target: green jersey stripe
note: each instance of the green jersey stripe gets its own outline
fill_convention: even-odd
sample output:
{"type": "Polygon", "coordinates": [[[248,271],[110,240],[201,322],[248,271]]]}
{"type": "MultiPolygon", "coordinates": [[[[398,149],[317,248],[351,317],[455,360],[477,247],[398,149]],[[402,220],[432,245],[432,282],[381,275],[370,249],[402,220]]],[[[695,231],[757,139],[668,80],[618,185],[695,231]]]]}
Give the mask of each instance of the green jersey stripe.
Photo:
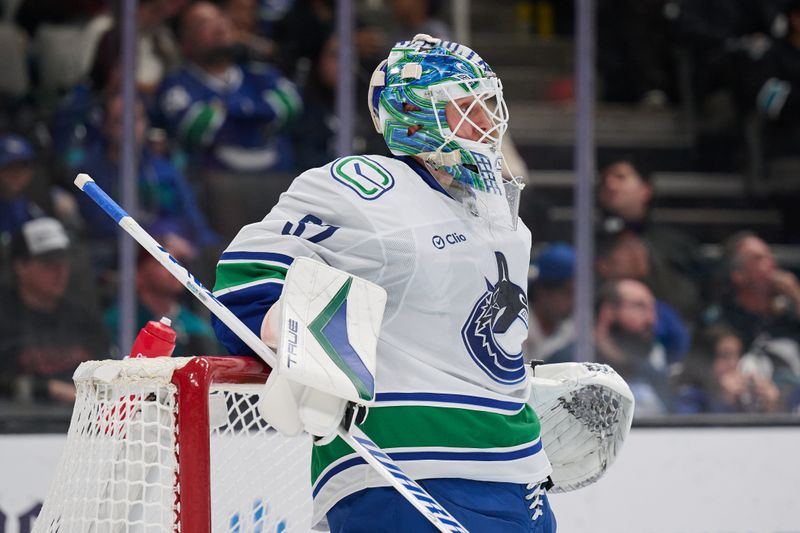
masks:
{"type": "Polygon", "coordinates": [[[191,146],[199,145],[206,136],[208,130],[215,121],[215,114],[219,112],[212,106],[208,105],[200,109],[196,116],[190,122],[185,134],[185,142],[191,146]]]}
{"type": "Polygon", "coordinates": [[[260,262],[222,262],[217,264],[216,273],[216,282],[213,291],[214,292],[249,283],[257,280],[272,279],[284,280],[286,276],[287,268],[282,266],[260,262]]]}
{"type": "Polygon", "coordinates": [[[290,110],[286,101],[279,96],[275,90],[271,90],[265,94],[264,98],[271,107],[275,113],[274,127],[281,127],[286,123],[290,114],[290,110]]]}
{"type": "Polygon", "coordinates": [[[291,121],[297,118],[297,117],[302,110],[302,103],[296,97],[296,93],[288,91],[284,88],[279,88],[275,90],[276,94],[284,103],[288,112],[287,117],[287,121],[291,121]]]}
{"type": "MultiPolygon", "coordinates": [[[[527,405],[518,413],[511,415],[465,409],[422,406],[371,407],[366,422],[360,427],[383,449],[426,447],[486,449],[509,448],[531,442],[540,437],[540,423],[531,406],[527,405]]],[[[313,447],[311,473],[313,483],[330,464],[344,456],[355,452],[339,437],[327,444],[313,447]]]]}

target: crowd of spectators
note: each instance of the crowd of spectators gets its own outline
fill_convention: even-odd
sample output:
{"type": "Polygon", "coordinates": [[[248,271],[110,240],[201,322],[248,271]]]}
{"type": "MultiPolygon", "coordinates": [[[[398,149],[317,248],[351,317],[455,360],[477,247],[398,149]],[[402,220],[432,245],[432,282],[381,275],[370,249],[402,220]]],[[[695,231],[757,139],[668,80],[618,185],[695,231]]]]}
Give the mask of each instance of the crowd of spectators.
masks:
{"type": "MultiPolygon", "coordinates": [[[[640,158],[624,157],[602,166],[597,175],[597,206],[594,272],[597,289],[594,337],[597,359],[610,363],[627,377],[641,405],[636,414],[720,412],[797,412],[800,398],[800,311],[797,276],[777,264],[770,245],[753,232],[736,233],[723,242],[704,242],[723,250],[718,258],[705,257],[696,236],[655,221],[653,173],[640,158]],[[647,290],[649,297],[638,293],[639,321],[630,319],[633,294],[647,290]]],[[[800,119],[798,93],[800,70],[800,2],[792,0],[598,0],[597,5],[598,99],[647,111],[680,107],[692,133],[690,161],[696,169],[744,173],[751,191],[770,194],[770,206],[783,209],[783,220],[792,220],[798,191],[797,164],[782,167],[770,163],[800,158],[800,119]],[[781,177],[783,189],[768,189],[764,184],[781,177]]],[[[534,257],[530,289],[532,335],[525,347],[526,356],[553,362],[579,358],[563,339],[564,326],[571,325],[571,311],[542,304],[542,296],[552,289],[536,267],[563,255],[563,242],[542,247],[534,257]],[[550,342],[563,346],[553,354],[550,342]]],[[[562,3],[551,2],[557,18],[566,11],[562,3]]],[[[562,23],[556,33],[572,35],[574,28],[562,23]]],[[[557,287],[571,291],[571,280],[558,279],[557,287]]],[[[796,236],[784,233],[784,243],[797,245],[796,236]]],[[[554,302],[567,303],[565,292],[556,292],[554,302]]],[[[547,0],[523,2],[538,5],[547,0]]]]}
{"type": "MultiPolygon", "coordinates": [[[[19,85],[0,85],[0,307],[4,318],[0,335],[0,400],[68,402],[74,397],[70,376],[81,360],[125,356],[129,347],[118,345],[118,229],[97,206],[70,185],[76,173],[87,172],[111,197],[120,198],[123,149],[122,49],[122,3],[108,0],[2,1],[3,31],[27,43],[28,91],[19,92],[19,85]],[[73,39],[67,50],[64,35],[73,39]]],[[[136,219],[192,271],[208,274],[233,230],[212,216],[219,191],[235,192],[224,208],[238,210],[249,191],[270,192],[257,200],[258,212],[238,213],[237,223],[256,221],[277,199],[277,191],[259,185],[324,164],[333,159],[337,125],[334,106],[338,69],[333,0],[300,0],[280,2],[257,0],[138,0],[136,11],[134,135],[136,219]]],[[[176,355],[220,353],[206,316],[168,273],[146,253],[139,254],[136,268],[137,327],[162,316],[169,317],[177,334],[176,355]]],[[[379,57],[385,57],[394,37],[385,29],[358,19],[354,40],[360,91],[379,57]]],[[[390,7],[408,32],[426,29],[446,35],[447,26],[434,16],[442,9],[441,1],[415,2],[395,0],[390,7]]],[[[364,112],[356,129],[356,151],[386,151],[364,112]]]]}
{"type": "MultiPolygon", "coordinates": [[[[223,189],[247,191],[254,181],[275,182],[333,159],[338,120],[334,106],[338,67],[333,0],[264,1],[260,0],[139,0],[134,141],[137,161],[137,219],[192,271],[209,272],[231,233],[210,214],[223,189]]],[[[29,38],[63,24],[98,30],[81,76],[54,88],[34,55],[30,60],[33,88],[0,109],[0,324],[0,397],[23,401],[70,401],[74,394],[68,377],[80,361],[126,354],[117,339],[119,315],[116,299],[118,230],[95,205],[73,191],[71,178],[86,171],[112,196],[118,197],[122,134],[120,10],[104,0],[20,1],[14,20],[29,38]]],[[[736,234],[725,243],[719,265],[703,258],[696,238],[653,220],[654,187],[651,171],[639,160],[628,156],[605,165],[598,171],[595,272],[596,286],[593,359],[611,364],[628,380],[638,401],[637,414],[797,411],[800,398],[800,286],[794,274],[778,267],[768,244],[753,233],[736,234]]],[[[695,65],[694,90],[699,103],[722,87],[730,89],[742,111],[758,112],[766,122],[765,133],[780,138],[772,146],[777,152],[797,126],[796,77],[800,69],[800,2],[650,0],[626,3],[607,26],[607,2],[600,2],[600,71],[605,99],[660,105],[679,98],[664,42],[682,43],[695,65]],[[723,22],[708,26],[708,12],[723,22]],[[613,28],[627,31],[606,39],[613,28]]],[[[587,358],[575,352],[575,327],[572,319],[575,252],[568,243],[542,244],[534,227],[537,242],[529,282],[530,321],[524,356],[554,362],[587,358]]],[[[167,315],[178,333],[177,355],[214,353],[220,350],[203,315],[159,264],[142,252],[137,259],[137,326],[167,315]]],[[[355,36],[359,101],[364,101],[369,73],[393,41],[423,31],[447,37],[450,31],[440,17],[444,1],[387,0],[396,24],[384,29],[358,20],[355,36]]],[[[359,105],[354,151],[383,154],[385,146],[359,105]]],[[[276,197],[265,197],[252,217],[264,215],[276,197]]],[[[562,7],[556,8],[556,28],[564,28],[562,7]]]]}
{"type": "Polygon", "coordinates": [[[575,354],[575,332],[572,320],[575,252],[570,245],[560,242],[545,244],[534,254],[529,279],[529,337],[523,348],[525,357],[553,363],[591,359],[612,365],[629,383],[637,400],[637,416],[701,413],[756,413],[797,412],[800,404],[800,283],[793,272],[779,267],[769,245],[753,231],[738,231],[721,244],[721,258],[705,261],[695,240],[655,221],[649,216],[652,184],[632,157],[614,161],[598,173],[594,274],[597,287],[593,332],[594,354],[575,354]]]}

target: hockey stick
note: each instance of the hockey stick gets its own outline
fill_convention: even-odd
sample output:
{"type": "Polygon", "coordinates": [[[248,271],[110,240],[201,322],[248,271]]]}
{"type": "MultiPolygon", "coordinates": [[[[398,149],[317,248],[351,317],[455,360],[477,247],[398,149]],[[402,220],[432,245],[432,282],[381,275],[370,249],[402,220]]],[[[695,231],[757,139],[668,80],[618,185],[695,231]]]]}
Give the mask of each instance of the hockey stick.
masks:
{"type": "MultiPolygon", "coordinates": [[[[177,279],[218,318],[272,368],[277,366],[277,356],[270,348],[207,289],[184,267],[175,259],[120,206],[99,187],[88,174],[79,174],[74,181],[75,185],[84,192],[177,279]]],[[[439,530],[444,533],[469,533],[462,525],[415,481],[409,477],[356,425],[342,422],[337,431],[339,436],[439,530]]]]}

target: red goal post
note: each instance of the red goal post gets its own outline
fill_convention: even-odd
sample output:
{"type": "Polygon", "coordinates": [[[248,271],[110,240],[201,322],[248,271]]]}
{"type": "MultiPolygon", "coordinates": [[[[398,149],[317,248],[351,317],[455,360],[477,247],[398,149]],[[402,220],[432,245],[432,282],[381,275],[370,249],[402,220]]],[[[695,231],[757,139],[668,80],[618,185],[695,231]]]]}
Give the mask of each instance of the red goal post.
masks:
{"type": "Polygon", "coordinates": [[[167,357],[86,362],[74,374],[77,396],[64,451],[42,510],[35,523],[34,532],[90,531],[94,532],[179,531],[192,533],[266,531],[309,531],[311,518],[310,463],[310,438],[306,435],[288,440],[277,433],[258,415],[258,394],[269,373],[269,367],[254,357],[167,357]]]}

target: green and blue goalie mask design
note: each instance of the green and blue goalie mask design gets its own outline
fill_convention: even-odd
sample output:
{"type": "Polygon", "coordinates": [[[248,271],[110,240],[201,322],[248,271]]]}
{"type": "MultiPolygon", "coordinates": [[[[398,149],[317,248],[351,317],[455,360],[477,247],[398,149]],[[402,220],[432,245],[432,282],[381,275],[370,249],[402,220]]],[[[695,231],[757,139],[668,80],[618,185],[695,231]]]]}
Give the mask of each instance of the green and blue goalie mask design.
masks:
{"type": "Polygon", "coordinates": [[[502,173],[505,163],[501,153],[502,139],[507,128],[508,112],[502,93],[502,84],[490,67],[471,49],[456,43],[443,41],[420,33],[411,41],[397,43],[385,61],[373,72],[369,94],[369,107],[377,131],[382,134],[391,152],[396,155],[420,156],[433,169],[443,170],[453,178],[447,189],[451,196],[460,200],[473,215],[482,217],[493,223],[516,228],[521,178],[504,179],[502,173]]]}

